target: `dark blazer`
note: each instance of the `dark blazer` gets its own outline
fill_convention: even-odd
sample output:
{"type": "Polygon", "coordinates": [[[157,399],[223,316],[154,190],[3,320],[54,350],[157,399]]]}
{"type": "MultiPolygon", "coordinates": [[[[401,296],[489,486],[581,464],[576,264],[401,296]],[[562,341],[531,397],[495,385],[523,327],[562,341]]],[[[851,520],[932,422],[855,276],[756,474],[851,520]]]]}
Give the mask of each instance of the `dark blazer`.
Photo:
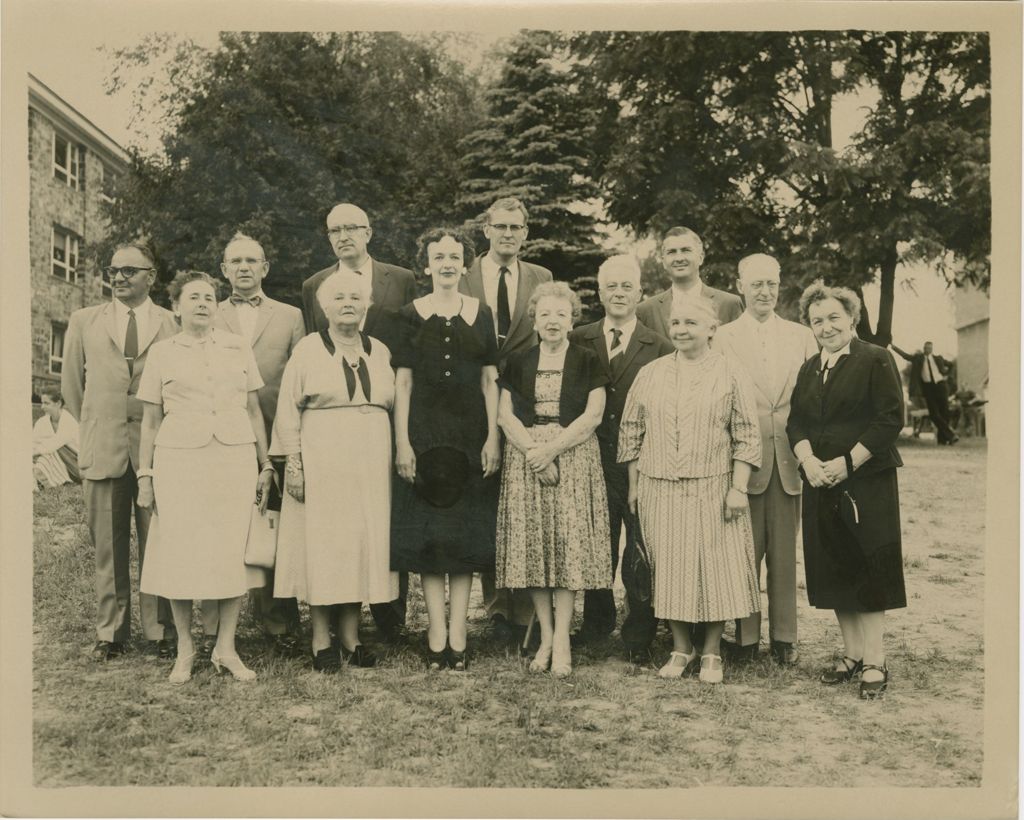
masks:
{"type": "MultiPolygon", "coordinates": [[[[671,313],[673,293],[672,286],[664,291],[654,295],[639,304],[637,308],[637,316],[641,323],[665,337],[669,338],[669,321],[671,313]]],[[[700,296],[714,303],[720,324],[724,325],[737,319],[743,312],[743,303],[739,296],[722,291],[702,283],[700,296]]]]}
{"type": "MultiPolygon", "coordinates": [[[[512,309],[511,321],[507,337],[503,343],[499,340],[499,371],[503,370],[509,356],[514,353],[527,350],[539,343],[531,320],[527,313],[529,299],[536,286],[553,280],[552,272],[541,266],[518,260],[520,276],[517,286],[516,302],[512,309]]],[[[481,269],[481,257],[476,258],[459,284],[459,290],[478,299],[496,314],[497,305],[487,304],[481,269]]]]}
{"type": "MultiPolygon", "coordinates": [[[[560,395],[559,422],[563,427],[567,426],[585,411],[589,395],[592,390],[608,384],[608,374],[595,354],[588,348],[570,343],[565,359],[560,395]]],[[[527,350],[515,353],[508,357],[506,368],[498,380],[499,386],[510,391],[514,415],[527,427],[533,426],[536,420],[535,405],[536,398],[535,386],[541,346],[537,345],[527,350]]]]}
{"type": "Polygon", "coordinates": [[[872,457],[856,471],[859,476],[902,466],[902,461],[895,445],[904,422],[904,405],[901,381],[892,355],[884,349],[855,338],[850,343],[850,354],[837,362],[823,387],[820,376],[821,358],[814,355],[801,366],[792,397],[787,433],[792,448],[803,439],[808,440],[816,457],[828,460],[847,454],[858,441],[872,453],[872,457]]]}
{"type": "MultiPolygon", "coordinates": [[[[374,336],[390,346],[389,338],[393,322],[392,316],[397,310],[417,297],[417,289],[414,275],[410,270],[374,260],[372,262],[372,304],[367,313],[363,330],[367,335],[374,336]]],[[[314,274],[305,280],[302,287],[303,315],[306,333],[317,332],[328,328],[328,322],[316,299],[316,290],[325,278],[338,270],[340,262],[314,274]]]]}
{"type": "Polygon", "coordinates": [[[597,432],[603,459],[606,464],[616,465],[619,427],[628,392],[641,368],[652,361],[674,351],[673,345],[666,339],[638,322],[625,350],[619,357],[614,369],[610,367],[605,336],[603,330],[604,319],[574,329],[569,335],[570,342],[591,350],[608,371],[609,379],[604,416],[597,432]]]}

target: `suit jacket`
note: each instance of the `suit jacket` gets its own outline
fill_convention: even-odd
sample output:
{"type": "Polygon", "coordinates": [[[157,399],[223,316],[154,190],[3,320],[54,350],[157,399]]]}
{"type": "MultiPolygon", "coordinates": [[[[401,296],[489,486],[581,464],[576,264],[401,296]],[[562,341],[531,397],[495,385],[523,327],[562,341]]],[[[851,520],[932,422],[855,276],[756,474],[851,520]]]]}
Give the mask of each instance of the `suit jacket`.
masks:
{"type": "MultiPolygon", "coordinates": [[[[641,302],[637,309],[637,317],[644,325],[669,339],[669,322],[672,308],[673,288],[669,288],[641,302]]],[[[700,296],[711,301],[715,306],[720,325],[724,325],[737,319],[743,312],[743,304],[739,296],[722,291],[702,283],[700,296]]]]}
{"type": "MultiPolygon", "coordinates": [[[[526,350],[538,344],[538,339],[531,320],[527,313],[528,303],[533,290],[540,284],[553,280],[552,272],[541,266],[518,260],[520,275],[517,287],[516,302],[512,310],[511,320],[508,334],[504,342],[499,341],[499,371],[503,371],[509,355],[513,353],[526,350]]],[[[497,306],[487,303],[481,268],[481,257],[476,258],[459,284],[459,290],[478,299],[496,313],[497,306]]]]}
{"type": "Polygon", "coordinates": [[[71,315],[65,337],[61,383],[61,391],[69,411],[79,422],[79,466],[83,477],[94,481],[124,476],[130,462],[137,469],[143,402],[136,396],[144,368],[147,353],[153,343],[177,335],[179,329],[171,312],[152,303],[145,331],[139,335],[139,352],[130,375],[119,337],[113,303],[109,302],[77,310],[71,315]]]}
{"type": "MultiPolygon", "coordinates": [[[[299,309],[281,302],[264,297],[258,309],[253,335],[250,342],[264,385],[258,392],[259,401],[269,441],[275,415],[282,373],[293,349],[305,334],[303,316],[299,309]]],[[[213,327],[246,337],[238,318],[238,308],[227,299],[219,304],[213,327]]]]}
{"type": "Polygon", "coordinates": [[[719,328],[714,337],[714,348],[744,367],[754,384],[762,446],[762,462],[760,468],[752,472],[748,487],[750,494],[759,494],[765,491],[771,478],[773,465],[777,467],[783,488],[788,495],[800,495],[802,488],[797,461],[790,445],[786,430],[790,412],[790,401],[800,369],[807,359],[820,353],[809,327],[776,317],[777,331],[774,385],[771,373],[766,372],[759,351],[760,343],[756,335],[754,320],[744,318],[719,328]]]}
{"type": "Polygon", "coordinates": [[[656,359],[673,352],[675,347],[666,339],[638,322],[626,348],[618,357],[614,369],[610,365],[603,326],[604,319],[578,327],[569,334],[570,342],[590,349],[597,357],[609,375],[606,404],[603,418],[597,432],[604,465],[617,465],[619,427],[628,392],[640,369],[656,359]]]}
{"type": "Polygon", "coordinates": [[[903,465],[895,444],[903,427],[904,406],[902,385],[892,355],[884,349],[855,338],[850,343],[850,354],[839,359],[823,386],[820,379],[821,363],[820,355],[808,359],[800,369],[792,398],[787,431],[791,446],[806,438],[811,445],[814,455],[823,460],[830,460],[848,453],[858,441],[872,453],[872,457],[855,474],[869,474],[903,465]]]}
{"type": "MultiPolygon", "coordinates": [[[[410,270],[374,260],[372,262],[372,304],[367,312],[363,330],[366,334],[378,338],[390,347],[389,338],[394,323],[393,317],[397,310],[417,298],[417,288],[414,275],[410,270]]],[[[314,274],[305,280],[302,287],[303,317],[307,334],[327,329],[328,322],[316,298],[316,291],[323,280],[339,269],[339,262],[314,274]]]]}

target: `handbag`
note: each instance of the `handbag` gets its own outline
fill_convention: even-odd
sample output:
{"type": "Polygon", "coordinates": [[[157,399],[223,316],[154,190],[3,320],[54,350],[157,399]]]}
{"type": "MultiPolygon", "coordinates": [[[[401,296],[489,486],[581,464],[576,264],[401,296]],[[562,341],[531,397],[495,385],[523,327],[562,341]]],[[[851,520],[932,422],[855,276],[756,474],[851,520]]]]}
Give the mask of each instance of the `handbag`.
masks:
{"type": "Polygon", "coordinates": [[[268,509],[262,515],[258,506],[253,504],[244,558],[244,563],[249,566],[272,569],[275,565],[280,512],[268,509]]]}
{"type": "Polygon", "coordinates": [[[639,603],[650,604],[652,597],[652,568],[650,559],[641,529],[639,516],[631,513],[635,536],[633,545],[628,543],[623,556],[622,573],[623,585],[631,592],[634,599],[639,603]]]}

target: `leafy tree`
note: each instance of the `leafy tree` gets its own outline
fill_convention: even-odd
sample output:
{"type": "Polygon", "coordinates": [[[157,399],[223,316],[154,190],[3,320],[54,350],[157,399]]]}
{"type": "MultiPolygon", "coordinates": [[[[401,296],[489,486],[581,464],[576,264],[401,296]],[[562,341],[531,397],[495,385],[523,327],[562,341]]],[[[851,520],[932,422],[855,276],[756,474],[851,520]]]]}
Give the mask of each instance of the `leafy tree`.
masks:
{"type": "Polygon", "coordinates": [[[785,264],[788,299],[817,275],[858,289],[878,279],[882,297],[874,333],[865,310],[859,334],[886,345],[890,339],[896,267],[920,261],[934,265],[952,281],[965,278],[984,285],[988,279],[990,238],[989,161],[989,50],[985,34],[944,32],[593,32],[573,38],[573,54],[588,66],[588,104],[602,111],[595,138],[595,168],[612,218],[639,232],[687,223],[706,238],[709,279],[727,285],[741,255],[759,249],[777,254],[785,264]],[[838,146],[832,132],[836,99],[854,92],[868,105],[863,127],[838,146]]]}
{"type": "Polygon", "coordinates": [[[527,31],[515,36],[507,46],[496,83],[486,92],[487,118],[463,140],[462,183],[459,200],[463,215],[468,222],[482,223],[486,207],[501,196],[517,196],[530,210],[530,230],[524,256],[549,268],[559,280],[582,280],[584,295],[593,298],[593,275],[604,255],[596,241],[599,228],[592,201],[598,192],[589,175],[590,144],[593,128],[591,111],[579,103],[577,78],[568,59],[566,37],[555,31],[527,31]]]}
{"type": "MultiPolygon", "coordinates": [[[[452,221],[458,188],[458,142],[478,117],[478,89],[461,65],[448,57],[441,39],[407,37],[396,33],[222,33],[217,49],[207,50],[162,42],[168,81],[160,92],[146,87],[140,98],[165,105],[167,130],[158,156],[134,155],[132,172],[121,188],[111,217],[118,230],[111,241],[140,233],[151,235],[170,269],[192,267],[215,271],[224,245],[234,230],[245,230],[263,243],[273,268],[266,287],[271,294],[297,304],[302,280],[334,259],[324,231],[325,214],[336,201],[353,201],[368,212],[374,229],[369,251],[380,259],[411,264],[417,235],[429,225],[452,221]]],[[[148,66],[149,51],[143,48],[117,53],[121,73],[148,66]]]]}

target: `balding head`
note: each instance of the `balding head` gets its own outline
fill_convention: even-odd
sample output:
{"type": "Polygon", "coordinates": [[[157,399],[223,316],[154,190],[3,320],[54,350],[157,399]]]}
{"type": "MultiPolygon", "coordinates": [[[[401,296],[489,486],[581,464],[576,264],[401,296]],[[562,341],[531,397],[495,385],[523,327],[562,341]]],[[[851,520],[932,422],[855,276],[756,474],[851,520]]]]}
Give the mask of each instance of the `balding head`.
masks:
{"type": "Polygon", "coordinates": [[[352,203],[342,203],[335,206],[328,215],[326,221],[328,237],[334,251],[339,260],[348,267],[353,269],[363,264],[367,256],[367,246],[372,234],[369,219],[365,211],[352,203]]]}
{"type": "Polygon", "coordinates": [[[778,300],[780,281],[780,265],[774,257],[763,253],[756,253],[743,258],[738,265],[739,279],[737,283],[737,289],[745,298],[747,312],[757,321],[766,321],[774,312],[778,300]]]}

